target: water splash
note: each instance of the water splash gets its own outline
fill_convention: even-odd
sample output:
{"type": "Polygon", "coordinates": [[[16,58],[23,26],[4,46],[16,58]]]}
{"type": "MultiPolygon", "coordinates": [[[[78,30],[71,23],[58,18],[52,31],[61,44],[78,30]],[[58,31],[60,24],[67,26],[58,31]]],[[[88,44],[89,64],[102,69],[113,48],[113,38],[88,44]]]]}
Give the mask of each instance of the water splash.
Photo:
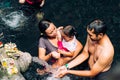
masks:
{"type": "Polygon", "coordinates": [[[22,26],[26,23],[24,22],[28,19],[23,15],[23,13],[20,9],[19,11],[15,11],[8,14],[2,17],[2,19],[6,25],[10,27],[12,29],[14,29],[22,26]]]}
{"type": "Polygon", "coordinates": [[[56,78],[54,77],[57,70],[57,68],[55,69],[56,68],[51,68],[53,67],[46,62],[40,59],[37,58],[39,57],[33,57],[33,62],[35,62],[39,64],[39,65],[43,65],[47,68],[45,69],[49,69],[48,73],[45,73],[49,75],[47,76],[43,79],[41,80],[71,80],[70,77],[66,76],[65,76],[62,78],[56,78]]]}
{"type": "Polygon", "coordinates": [[[0,34],[0,39],[1,41],[4,37],[4,35],[2,31],[0,34]]]}
{"type": "Polygon", "coordinates": [[[51,75],[52,76],[48,76],[45,80],[71,80],[70,77],[66,76],[65,76],[62,78],[55,78],[55,77],[51,75]]]}

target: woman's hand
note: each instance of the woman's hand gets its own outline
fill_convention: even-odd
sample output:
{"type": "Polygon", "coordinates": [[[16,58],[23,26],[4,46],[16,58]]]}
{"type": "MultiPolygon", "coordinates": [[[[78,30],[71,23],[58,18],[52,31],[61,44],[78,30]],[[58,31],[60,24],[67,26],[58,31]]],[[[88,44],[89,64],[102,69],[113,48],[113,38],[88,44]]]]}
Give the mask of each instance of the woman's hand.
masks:
{"type": "Polygon", "coordinates": [[[62,77],[67,74],[67,68],[65,66],[61,66],[63,67],[58,68],[57,73],[56,71],[55,77],[59,78],[62,77]]]}
{"type": "Polygon", "coordinates": [[[51,52],[52,57],[56,58],[54,59],[59,59],[60,57],[60,53],[59,53],[55,51],[51,52]]]}
{"type": "Polygon", "coordinates": [[[58,49],[57,52],[64,55],[65,51],[64,50],[58,49]]]}
{"type": "Polygon", "coordinates": [[[71,57],[73,57],[74,53],[72,52],[59,49],[56,51],[64,56],[71,57]]]}
{"type": "Polygon", "coordinates": [[[60,26],[56,29],[60,30],[63,30],[63,26],[60,26]]]}
{"type": "Polygon", "coordinates": [[[61,42],[62,37],[61,32],[63,28],[63,26],[59,27],[57,29],[57,36],[58,40],[60,40],[61,42]]]}

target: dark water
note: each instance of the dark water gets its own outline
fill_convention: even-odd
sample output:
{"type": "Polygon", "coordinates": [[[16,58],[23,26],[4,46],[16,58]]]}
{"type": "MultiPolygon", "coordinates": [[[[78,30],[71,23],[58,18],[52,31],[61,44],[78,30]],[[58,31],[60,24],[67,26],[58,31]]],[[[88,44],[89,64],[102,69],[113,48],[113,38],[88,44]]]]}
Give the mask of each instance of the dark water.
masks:
{"type": "MultiPolygon", "coordinates": [[[[44,7],[41,9],[36,9],[32,7],[32,9],[31,10],[31,6],[21,5],[17,2],[19,0],[0,0],[0,13],[2,10],[2,14],[0,18],[0,32],[3,32],[5,37],[0,40],[4,42],[15,42],[20,50],[30,52],[32,56],[37,56],[37,48],[39,36],[39,31],[37,26],[38,22],[36,15],[39,12],[43,12],[44,14],[44,18],[50,19],[50,20],[54,22],[56,26],[64,26],[70,24],[76,27],[79,34],[78,38],[83,44],[83,45],[85,44],[86,36],[86,27],[91,21],[95,19],[99,19],[104,20],[108,27],[108,29],[107,33],[109,36],[113,44],[115,49],[114,66],[119,63],[120,59],[120,45],[120,37],[119,33],[120,29],[120,0],[79,0],[46,0],[45,3],[44,7]],[[23,18],[23,20],[22,25],[19,26],[15,28],[12,28],[4,23],[4,22],[1,18],[12,12],[18,11],[21,10],[26,18],[27,19],[23,18]]],[[[86,79],[82,79],[80,80],[84,80],[86,79]]]]}
{"type": "Polygon", "coordinates": [[[49,19],[53,21],[57,26],[66,25],[70,24],[76,27],[78,31],[79,35],[79,39],[84,45],[86,38],[86,27],[89,23],[95,19],[99,19],[104,20],[107,25],[108,29],[107,33],[109,36],[115,48],[115,59],[116,61],[120,60],[120,56],[119,54],[120,50],[119,46],[120,42],[119,29],[120,31],[120,0],[88,0],[55,0],[48,0],[43,8],[45,15],[44,17],[49,19]]]}

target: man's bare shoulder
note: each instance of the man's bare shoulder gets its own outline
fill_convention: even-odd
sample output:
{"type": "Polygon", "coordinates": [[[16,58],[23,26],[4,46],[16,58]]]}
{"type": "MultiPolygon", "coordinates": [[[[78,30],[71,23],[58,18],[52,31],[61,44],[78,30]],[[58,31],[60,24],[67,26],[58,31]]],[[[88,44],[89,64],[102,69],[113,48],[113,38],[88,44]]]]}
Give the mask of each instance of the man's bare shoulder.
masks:
{"type": "Polygon", "coordinates": [[[112,62],[110,61],[113,61],[114,54],[114,50],[112,46],[113,45],[108,45],[110,46],[103,46],[101,49],[100,54],[98,58],[100,59],[97,59],[101,62],[107,63],[105,62],[110,63],[112,62]]]}
{"type": "Polygon", "coordinates": [[[103,40],[101,44],[99,45],[98,45],[97,49],[97,53],[100,60],[105,60],[103,61],[107,60],[105,61],[112,60],[113,59],[114,53],[114,48],[108,36],[106,35],[103,40]]]}
{"type": "Polygon", "coordinates": [[[107,51],[109,53],[114,53],[114,48],[112,43],[109,37],[106,35],[104,39],[103,46],[103,50],[104,48],[106,52],[107,51]]]}

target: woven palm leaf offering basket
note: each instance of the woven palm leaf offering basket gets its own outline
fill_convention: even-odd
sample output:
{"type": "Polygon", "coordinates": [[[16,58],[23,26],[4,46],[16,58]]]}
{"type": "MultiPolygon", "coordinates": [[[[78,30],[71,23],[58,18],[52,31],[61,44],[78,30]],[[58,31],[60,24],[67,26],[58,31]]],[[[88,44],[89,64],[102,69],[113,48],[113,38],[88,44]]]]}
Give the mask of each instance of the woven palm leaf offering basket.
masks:
{"type": "Polygon", "coordinates": [[[28,68],[30,64],[32,61],[32,56],[27,52],[23,52],[19,50],[18,49],[15,43],[10,43],[12,42],[4,44],[1,42],[0,43],[0,80],[25,80],[25,79],[20,72],[25,72],[28,68]]]}

